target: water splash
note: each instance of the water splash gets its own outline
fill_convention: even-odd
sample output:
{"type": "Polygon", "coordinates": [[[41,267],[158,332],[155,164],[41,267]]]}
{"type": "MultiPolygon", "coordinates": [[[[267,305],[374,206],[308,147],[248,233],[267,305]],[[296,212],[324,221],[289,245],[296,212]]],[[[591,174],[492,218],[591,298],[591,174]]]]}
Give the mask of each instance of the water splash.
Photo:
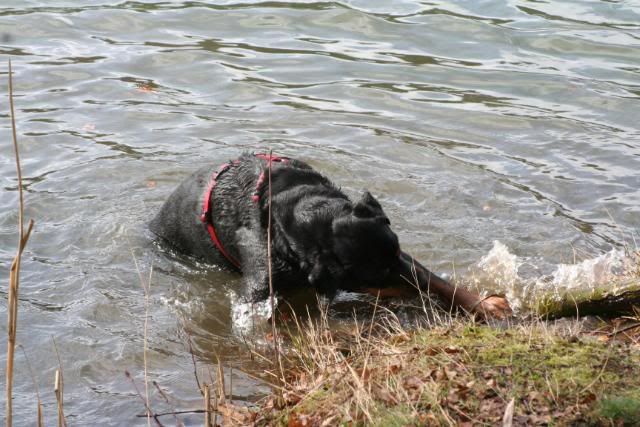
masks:
{"type": "Polygon", "coordinates": [[[262,329],[268,325],[268,320],[271,316],[271,305],[269,300],[257,302],[247,302],[243,299],[239,298],[234,292],[230,296],[231,300],[232,328],[235,333],[240,336],[246,335],[255,332],[256,328],[262,329]]]}
{"type": "Polygon", "coordinates": [[[505,293],[507,298],[516,309],[520,306],[519,292],[516,292],[518,288],[518,284],[522,282],[518,272],[522,262],[516,255],[511,253],[506,245],[496,240],[491,250],[483,257],[472,270],[473,281],[476,285],[490,283],[498,290],[505,293]]]}
{"type": "Polygon", "coordinates": [[[494,241],[493,248],[470,270],[471,282],[479,288],[505,293],[514,309],[520,309],[527,306],[527,302],[542,292],[560,295],[573,290],[584,290],[593,291],[599,288],[605,288],[609,290],[616,290],[615,286],[622,287],[627,280],[637,276],[640,263],[640,253],[630,254],[622,250],[614,249],[593,258],[586,259],[574,264],[561,264],[553,265],[546,269],[551,273],[543,274],[532,258],[519,257],[511,252],[507,246],[498,241],[494,241]],[[531,265],[533,273],[525,275],[521,272],[524,265],[531,265]]]}
{"type": "Polygon", "coordinates": [[[598,285],[614,283],[627,276],[631,270],[631,265],[632,259],[626,255],[624,251],[614,249],[606,253],[594,258],[585,260],[577,264],[572,265],[568,264],[560,264],[552,276],[551,284],[557,288],[573,289],[582,288],[595,289],[598,285]]]}

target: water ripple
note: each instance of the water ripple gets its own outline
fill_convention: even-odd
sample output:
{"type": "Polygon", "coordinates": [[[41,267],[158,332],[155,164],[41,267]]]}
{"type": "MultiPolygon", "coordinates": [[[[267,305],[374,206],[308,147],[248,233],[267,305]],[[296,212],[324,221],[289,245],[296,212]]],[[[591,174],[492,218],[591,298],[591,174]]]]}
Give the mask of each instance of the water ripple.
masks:
{"type": "MultiPolygon", "coordinates": [[[[85,379],[105,400],[98,403],[76,396],[80,424],[92,424],[91,414],[111,413],[113,425],[127,425],[140,407],[130,401],[128,386],[119,381],[123,367],[140,367],[144,300],[132,252],[145,273],[155,264],[151,336],[156,372],[187,395],[192,390],[182,369],[193,362],[176,335],[177,320],[194,333],[198,356],[208,360],[221,348],[228,363],[245,363],[232,330],[232,292],[239,279],[157,250],[145,226],[172,189],[197,166],[234,159],[240,151],[273,149],[281,154],[304,159],[333,178],[348,193],[356,198],[365,186],[381,200],[404,247],[437,271],[450,274],[452,262],[461,276],[491,251],[491,241],[502,241],[513,255],[544,271],[578,259],[595,259],[614,248],[631,247],[640,227],[640,133],[637,116],[640,93],[640,8],[629,2],[540,1],[510,0],[506,2],[353,0],[336,2],[223,1],[144,2],[7,0],[0,7],[0,56],[13,58],[19,134],[25,179],[27,214],[37,222],[25,256],[22,323],[29,333],[22,338],[39,365],[55,370],[40,342],[57,333],[61,348],[70,349],[68,378],[83,390],[85,379]]],[[[6,275],[15,245],[17,186],[11,146],[0,143],[0,273],[6,275]]],[[[6,101],[0,109],[0,139],[11,140],[6,101]]],[[[243,377],[237,383],[250,397],[255,383],[243,377]]],[[[17,402],[21,412],[31,414],[31,403],[17,402]]]]}

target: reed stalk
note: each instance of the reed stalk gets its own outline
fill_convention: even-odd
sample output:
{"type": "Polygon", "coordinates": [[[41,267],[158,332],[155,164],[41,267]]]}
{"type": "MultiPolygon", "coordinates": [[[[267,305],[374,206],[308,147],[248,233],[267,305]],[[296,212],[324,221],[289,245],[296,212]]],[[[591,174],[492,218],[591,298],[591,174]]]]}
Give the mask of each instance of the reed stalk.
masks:
{"type": "Polygon", "coordinates": [[[272,150],[269,151],[268,166],[268,217],[267,240],[268,275],[269,287],[269,293],[271,309],[271,322],[275,356],[278,370],[280,376],[279,380],[284,384],[284,371],[279,346],[279,342],[276,324],[276,317],[275,296],[273,284],[272,259],[272,154],[272,150]]]}
{"type": "Polygon", "coordinates": [[[22,345],[18,345],[22,351],[29,370],[36,393],[37,405],[37,423],[36,423],[38,427],[43,427],[44,425],[43,415],[42,408],[42,403],[39,390],[38,384],[36,378],[36,376],[27,354],[23,346],[22,345]]]}
{"type": "Polygon", "coordinates": [[[146,283],[134,253],[131,251],[134,263],[140,280],[140,284],[143,289],[144,295],[144,307],[145,313],[143,331],[143,356],[144,380],[146,407],[148,408],[147,417],[147,423],[148,427],[151,427],[151,420],[153,413],[151,409],[151,405],[149,393],[148,368],[148,359],[147,355],[148,351],[148,329],[149,307],[149,303],[153,270],[153,266],[151,266],[148,279],[147,279],[146,283]]]}
{"type": "Polygon", "coordinates": [[[15,118],[13,95],[12,68],[10,59],[8,65],[8,78],[9,98],[13,145],[15,154],[15,159],[18,182],[19,204],[18,226],[19,230],[18,248],[16,255],[13,260],[10,269],[7,309],[8,316],[7,327],[7,358],[5,375],[6,379],[6,426],[11,427],[13,418],[12,402],[13,377],[17,327],[19,284],[21,261],[22,254],[32,230],[34,222],[30,220],[25,232],[24,225],[24,205],[22,176],[15,118]]]}
{"type": "Polygon", "coordinates": [[[205,427],[210,427],[212,426],[211,419],[211,415],[212,411],[211,408],[210,385],[205,383],[204,388],[204,405],[205,421],[204,423],[205,427]]]}
{"type": "Polygon", "coordinates": [[[55,373],[54,388],[54,392],[56,397],[58,414],[57,423],[57,427],[65,427],[66,425],[63,409],[64,405],[63,401],[64,397],[64,393],[63,388],[64,388],[62,374],[60,369],[56,369],[55,373]]]}
{"type": "Polygon", "coordinates": [[[145,406],[146,413],[142,417],[148,417],[148,414],[152,414],[152,417],[158,427],[164,427],[162,423],[159,420],[159,415],[152,412],[150,408],[146,399],[142,395],[136,383],[131,374],[128,370],[125,370],[125,375],[132,385],[137,395],[141,400],[145,406]]]}
{"type": "Polygon", "coordinates": [[[62,362],[56,341],[54,337],[52,337],[53,345],[54,349],[57,359],[59,368],[55,371],[55,378],[54,389],[58,405],[57,404],[58,414],[58,427],[67,427],[66,419],[64,415],[64,386],[63,367],[62,362]]]}
{"type": "Polygon", "coordinates": [[[221,361],[218,356],[217,365],[217,387],[218,403],[225,403],[226,400],[225,395],[225,386],[224,373],[221,361]]]}

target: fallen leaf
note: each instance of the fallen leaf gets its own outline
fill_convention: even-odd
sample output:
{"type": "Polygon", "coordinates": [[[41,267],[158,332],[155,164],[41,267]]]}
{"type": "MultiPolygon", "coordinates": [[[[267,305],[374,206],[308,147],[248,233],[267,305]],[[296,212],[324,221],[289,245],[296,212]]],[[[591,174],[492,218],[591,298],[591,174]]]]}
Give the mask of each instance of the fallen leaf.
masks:
{"type": "Polygon", "coordinates": [[[446,367],[444,368],[444,372],[448,380],[452,380],[456,377],[458,373],[454,370],[446,367]]]}
{"type": "Polygon", "coordinates": [[[304,414],[295,413],[291,413],[288,418],[288,424],[287,422],[288,427],[303,427],[316,426],[320,424],[319,421],[316,417],[312,417],[304,414]]]}
{"type": "Polygon", "coordinates": [[[453,354],[461,352],[461,350],[459,347],[453,346],[447,346],[444,350],[445,352],[449,354],[453,354]]]}
{"type": "Polygon", "coordinates": [[[390,374],[394,374],[398,372],[403,368],[403,364],[401,360],[397,359],[393,359],[387,366],[387,370],[390,374]]]}
{"type": "Polygon", "coordinates": [[[424,383],[421,379],[415,376],[404,377],[404,387],[408,389],[420,389],[423,387],[424,383]]]}
{"type": "Polygon", "coordinates": [[[301,395],[297,393],[291,392],[287,392],[283,395],[285,402],[286,405],[295,405],[301,401],[302,399],[301,395]]]}
{"type": "Polygon", "coordinates": [[[390,393],[388,389],[384,389],[378,386],[374,386],[372,390],[375,397],[390,405],[396,405],[398,404],[398,400],[390,393]]]}
{"type": "Polygon", "coordinates": [[[218,404],[216,409],[225,419],[225,425],[249,425],[256,419],[257,413],[249,410],[247,407],[238,406],[226,403],[218,404]]]}
{"type": "Polygon", "coordinates": [[[429,348],[424,349],[423,353],[429,356],[433,356],[439,353],[439,350],[435,348],[431,347],[427,347],[429,348]]]}

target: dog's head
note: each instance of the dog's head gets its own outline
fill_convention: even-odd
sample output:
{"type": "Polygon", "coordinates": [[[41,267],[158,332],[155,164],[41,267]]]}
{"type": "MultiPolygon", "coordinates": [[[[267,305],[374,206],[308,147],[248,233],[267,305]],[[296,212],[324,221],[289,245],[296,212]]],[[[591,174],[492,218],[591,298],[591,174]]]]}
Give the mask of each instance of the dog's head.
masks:
{"type": "Polygon", "coordinates": [[[362,286],[381,286],[398,262],[400,248],[397,236],[390,228],[390,222],[379,202],[366,190],[361,199],[354,204],[351,212],[335,218],[332,225],[333,241],[333,251],[343,270],[341,287],[345,289],[355,289],[362,286]]]}

